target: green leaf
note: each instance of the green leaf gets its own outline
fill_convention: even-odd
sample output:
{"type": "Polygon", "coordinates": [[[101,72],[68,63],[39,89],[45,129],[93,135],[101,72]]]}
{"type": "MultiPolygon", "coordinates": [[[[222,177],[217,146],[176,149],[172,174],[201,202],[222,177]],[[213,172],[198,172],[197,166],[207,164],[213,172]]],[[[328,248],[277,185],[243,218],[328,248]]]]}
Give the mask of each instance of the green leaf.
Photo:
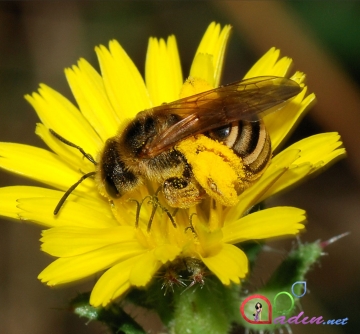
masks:
{"type": "Polygon", "coordinates": [[[89,322],[95,320],[99,321],[106,325],[113,333],[120,334],[145,334],[146,332],[125,312],[122,309],[118,304],[114,303],[106,308],[98,307],[94,307],[89,304],[90,293],[81,293],[70,302],[70,306],[74,313],[89,320],[89,322]]]}

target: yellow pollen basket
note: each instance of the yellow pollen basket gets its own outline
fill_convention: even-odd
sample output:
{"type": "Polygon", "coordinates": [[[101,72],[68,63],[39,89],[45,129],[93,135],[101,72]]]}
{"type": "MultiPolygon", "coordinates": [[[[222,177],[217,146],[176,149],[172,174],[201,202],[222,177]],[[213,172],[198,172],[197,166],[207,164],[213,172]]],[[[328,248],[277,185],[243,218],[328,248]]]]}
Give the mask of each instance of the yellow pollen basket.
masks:
{"type": "Polygon", "coordinates": [[[176,145],[176,149],[184,155],[191,167],[195,178],[204,189],[208,195],[225,206],[234,206],[238,201],[238,195],[237,190],[245,188],[244,180],[245,176],[244,167],[241,158],[236,155],[231,149],[226,146],[203,135],[199,135],[189,138],[176,145]]]}

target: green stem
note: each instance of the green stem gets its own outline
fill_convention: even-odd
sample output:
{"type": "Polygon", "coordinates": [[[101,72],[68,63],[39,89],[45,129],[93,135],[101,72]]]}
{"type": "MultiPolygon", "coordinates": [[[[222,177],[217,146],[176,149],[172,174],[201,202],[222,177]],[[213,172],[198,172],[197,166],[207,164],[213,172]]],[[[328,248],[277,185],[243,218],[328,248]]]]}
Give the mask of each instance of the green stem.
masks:
{"type": "Polygon", "coordinates": [[[181,293],[175,294],[174,299],[175,305],[174,320],[170,325],[170,333],[178,334],[187,333],[225,334],[230,331],[232,324],[238,316],[239,312],[239,285],[225,286],[215,277],[207,277],[206,282],[204,286],[195,286],[181,293]]]}

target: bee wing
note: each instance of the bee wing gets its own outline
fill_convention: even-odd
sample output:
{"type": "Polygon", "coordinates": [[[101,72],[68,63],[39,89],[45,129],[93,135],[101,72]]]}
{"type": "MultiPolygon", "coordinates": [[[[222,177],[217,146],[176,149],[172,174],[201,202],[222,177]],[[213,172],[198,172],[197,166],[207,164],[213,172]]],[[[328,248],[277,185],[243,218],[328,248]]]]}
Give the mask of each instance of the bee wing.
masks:
{"type": "Polygon", "coordinates": [[[223,86],[166,104],[153,108],[154,115],[165,114],[174,114],[180,116],[180,121],[171,126],[164,131],[159,133],[155,136],[144,146],[140,155],[144,158],[150,158],[155,156],[175,145],[178,142],[188,137],[211,130],[242,119],[252,120],[258,119],[254,116],[284,102],[298,94],[301,90],[300,86],[295,81],[281,77],[256,77],[223,86]]]}

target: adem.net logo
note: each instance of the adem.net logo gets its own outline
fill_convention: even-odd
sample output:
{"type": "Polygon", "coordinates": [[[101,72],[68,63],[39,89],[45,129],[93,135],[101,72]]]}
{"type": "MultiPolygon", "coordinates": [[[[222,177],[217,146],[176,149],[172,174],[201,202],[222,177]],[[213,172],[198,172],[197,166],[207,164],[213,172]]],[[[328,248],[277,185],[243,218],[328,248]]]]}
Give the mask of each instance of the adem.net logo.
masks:
{"type": "Polygon", "coordinates": [[[309,324],[324,325],[346,325],[348,322],[348,318],[324,320],[323,316],[311,317],[305,316],[303,311],[296,315],[291,317],[286,316],[293,313],[295,305],[295,298],[301,298],[307,293],[306,281],[296,281],[291,288],[291,293],[286,291],[282,291],[276,294],[272,302],[264,295],[259,294],[255,294],[248,297],[243,301],[240,307],[240,312],[245,321],[251,324],[261,325],[262,324],[278,324],[282,325],[289,324],[301,324],[305,325],[309,324]],[[276,309],[278,304],[279,306],[278,299],[282,299],[282,305],[287,304],[287,309],[276,309]],[[302,285],[302,294],[300,295],[296,294],[294,290],[297,285],[302,285]],[[273,313],[277,316],[273,320],[273,313]],[[284,303],[284,299],[289,299],[284,303]]]}

